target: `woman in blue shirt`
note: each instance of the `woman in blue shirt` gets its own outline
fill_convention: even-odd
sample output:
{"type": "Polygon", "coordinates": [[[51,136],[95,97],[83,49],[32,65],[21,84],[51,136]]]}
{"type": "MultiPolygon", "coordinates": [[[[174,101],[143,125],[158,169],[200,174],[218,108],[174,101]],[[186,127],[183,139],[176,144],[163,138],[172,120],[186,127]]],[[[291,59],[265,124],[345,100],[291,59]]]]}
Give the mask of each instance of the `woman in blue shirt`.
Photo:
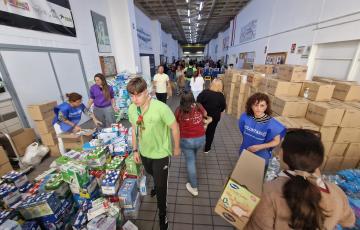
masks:
{"type": "Polygon", "coordinates": [[[251,152],[252,152],[266,160],[266,167],[272,155],[272,149],[280,144],[281,138],[285,136],[286,128],[271,116],[272,111],[271,110],[270,101],[269,97],[265,94],[261,93],[256,93],[249,97],[246,103],[246,112],[242,114],[239,120],[239,128],[241,133],[243,137],[243,141],[240,147],[239,153],[241,154],[242,150],[246,149],[251,152]]]}
{"type": "MultiPolygon", "coordinates": [[[[102,124],[94,115],[91,111],[90,112],[82,102],[82,96],[77,93],[70,93],[65,95],[68,97],[68,102],[64,102],[54,108],[55,117],[53,123],[54,128],[57,135],[66,132],[77,132],[81,131],[81,127],[77,124],[81,121],[81,116],[83,112],[93,119],[93,123],[97,126],[102,124]]],[[[62,138],[58,138],[59,143],[59,147],[61,154],[65,154],[65,149],[63,143],[62,138]]]]}

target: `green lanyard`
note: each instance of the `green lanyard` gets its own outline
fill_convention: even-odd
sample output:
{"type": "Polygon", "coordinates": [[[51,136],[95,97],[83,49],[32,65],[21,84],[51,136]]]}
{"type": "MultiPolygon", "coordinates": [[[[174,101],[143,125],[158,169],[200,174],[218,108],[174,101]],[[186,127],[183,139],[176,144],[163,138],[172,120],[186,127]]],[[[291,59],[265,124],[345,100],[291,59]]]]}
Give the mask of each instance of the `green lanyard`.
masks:
{"type": "MultiPolygon", "coordinates": [[[[136,124],[136,131],[135,129],[136,137],[136,143],[138,146],[137,148],[139,149],[139,138],[140,128],[140,124],[136,124]]],[[[139,119],[139,118],[141,115],[141,108],[139,107],[137,107],[138,121],[139,119]]]]}

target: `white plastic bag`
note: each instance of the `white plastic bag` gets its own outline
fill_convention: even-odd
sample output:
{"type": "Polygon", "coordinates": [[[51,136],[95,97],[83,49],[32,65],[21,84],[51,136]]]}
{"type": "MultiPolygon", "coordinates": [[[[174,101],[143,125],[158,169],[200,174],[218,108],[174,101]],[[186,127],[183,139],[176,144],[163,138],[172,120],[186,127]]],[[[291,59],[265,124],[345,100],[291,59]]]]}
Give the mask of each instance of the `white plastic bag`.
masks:
{"type": "Polygon", "coordinates": [[[24,157],[22,159],[22,163],[26,165],[33,166],[38,165],[41,161],[44,156],[49,152],[49,148],[45,146],[41,145],[40,145],[36,142],[33,143],[27,147],[24,157]]]}

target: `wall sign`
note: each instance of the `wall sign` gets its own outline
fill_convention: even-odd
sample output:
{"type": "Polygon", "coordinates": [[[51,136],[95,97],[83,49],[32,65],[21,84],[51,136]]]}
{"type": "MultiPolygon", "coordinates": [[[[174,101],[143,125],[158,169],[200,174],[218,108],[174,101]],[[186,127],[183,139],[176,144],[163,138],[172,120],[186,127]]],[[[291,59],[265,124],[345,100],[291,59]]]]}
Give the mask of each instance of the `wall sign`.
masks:
{"type": "Polygon", "coordinates": [[[19,1],[13,0],[2,0],[0,3],[0,24],[15,27],[40,31],[65,35],[76,37],[76,32],[71,10],[69,0],[23,0],[19,1]]]}
{"type": "Polygon", "coordinates": [[[268,53],[266,59],[265,64],[285,64],[286,62],[287,52],[278,52],[276,53],[268,53]]]}
{"type": "Polygon", "coordinates": [[[152,50],[152,40],[151,33],[148,32],[143,29],[144,28],[139,27],[138,29],[137,27],[137,34],[139,45],[139,49],[142,50],[152,50]]]}
{"type": "Polygon", "coordinates": [[[109,38],[108,30],[105,17],[95,12],[91,11],[91,13],[94,29],[97,43],[98,51],[98,52],[103,53],[110,53],[111,51],[110,39],[109,38]]]}
{"type": "Polygon", "coordinates": [[[256,35],[257,20],[252,20],[246,25],[241,28],[240,37],[240,43],[241,43],[254,39],[256,35]]]}

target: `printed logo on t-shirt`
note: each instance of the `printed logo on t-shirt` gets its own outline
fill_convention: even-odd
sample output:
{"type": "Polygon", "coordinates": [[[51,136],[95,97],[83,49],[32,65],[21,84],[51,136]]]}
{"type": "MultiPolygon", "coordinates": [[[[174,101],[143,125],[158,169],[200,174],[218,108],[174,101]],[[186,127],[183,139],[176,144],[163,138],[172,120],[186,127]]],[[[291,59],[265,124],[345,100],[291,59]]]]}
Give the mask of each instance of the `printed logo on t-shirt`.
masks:
{"type": "Polygon", "coordinates": [[[264,132],[251,127],[247,125],[244,125],[244,134],[252,137],[255,139],[262,141],[266,139],[265,138],[267,134],[266,130],[265,132],[264,132]]]}

